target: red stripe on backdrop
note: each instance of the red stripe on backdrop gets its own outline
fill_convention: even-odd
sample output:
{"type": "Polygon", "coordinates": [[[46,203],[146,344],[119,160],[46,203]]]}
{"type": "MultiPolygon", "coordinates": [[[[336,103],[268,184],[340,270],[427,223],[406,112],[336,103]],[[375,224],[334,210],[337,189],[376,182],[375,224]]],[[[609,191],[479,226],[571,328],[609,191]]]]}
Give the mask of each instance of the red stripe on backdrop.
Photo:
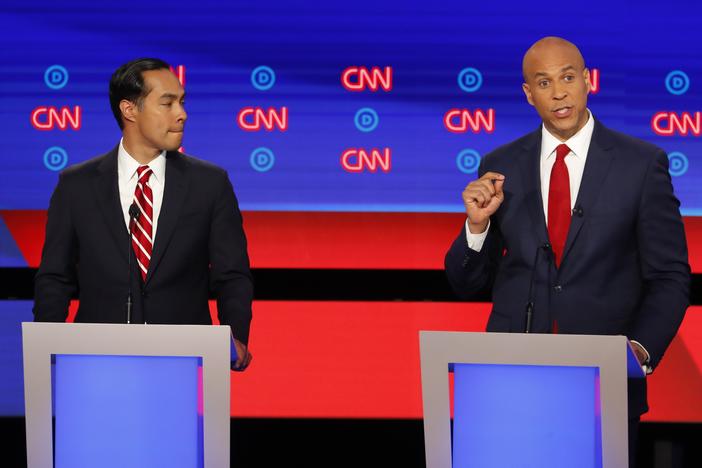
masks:
{"type": "MultiPolygon", "coordinates": [[[[458,303],[336,302],[265,302],[255,302],[250,348],[256,359],[246,373],[232,375],[232,415],[244,417],[385,418],[422,418],[418,334],[419,330],[484,331],[491,304],[458,303]]],[[[643,419],[649,421],[686,422],[702,422],[702,306],[690,308],[679,333],[661,364],[649,378],[649,401],[652,410],[643,419]]]]}
{"type": "Polygon", "coordinates": [[[641,419],[647,421],[674,422],[702,422],[702,306],[693,306],[688,309],[686,316],[677,335],[657,369],[648,379],[650,412],[641,419]]]}
{"type": "MultiPolygon", "coordinates": [[[[318,212],[244,212],[244,220],[252,266],[256,268],[323,268],[348,269],[442,269],[444,255],[450,244],[458,234],[464,219],[463,214],[449,213],[340,213],[318,212]]],[[[8,210],[0,212],[30,268],[39,265],[45,230],[46,212],[34,210],[8,210]]],[[[702,217],[685,217],[690,262],[693,272],[702,274],[702,217]]]]}
{"type": "Polygon", "coordinates": [[[38,267],[41,259],[41,251],[43,246],[46,226],[47,214],[46,210],[2,210],[0,213],[25,260],[29,267],[38,267]]]}
{"type": "Polygon", "coordinates": [[[489,312],[490,304],[362,302],[267,302],[255,302],[250,348],[255,359],[247,372],[232,374],[232,415],[246,417],[363,418],[422,418],[419,360],[419,330],[484,330],[489,312]]]}
{"type": "MultiPolygon", "coordinates": [[[[232,416],[244,417],[299,418],[422,418],[418,334],[419,330],[484,331],[491,304],[479,303],[330,302],[255,301],[250,347],[254,357],[251,367],[244,373],[232,373],[232,416]]],[[[648,379],[650,412],[642,418],[646,421],[673,422],[702,422],[702,306],[694,306],[689,309],[678,334],[660,365],[648,379]]],[[[216,323],[216,305],[211,301],[210,308],[216,323]]],[[[71,313],[73,318],[77,304],[72,302],[71,313]]]]}
{"type": "Polygon", "coordinates": [[[684,220],[689,256],[689,262],[693,273],[702,273],[702,217],[685,217],[684,220]]]}
{"type": "Polygon", "coordinates": [[[325,268],[348,269],[442,269],[445,252],[459,232],[465,219],[465,215],[440,213],[336,213],[246,212],[244,216],[246,232],[250,240],[250,255],[257,268],[325,268]]]}

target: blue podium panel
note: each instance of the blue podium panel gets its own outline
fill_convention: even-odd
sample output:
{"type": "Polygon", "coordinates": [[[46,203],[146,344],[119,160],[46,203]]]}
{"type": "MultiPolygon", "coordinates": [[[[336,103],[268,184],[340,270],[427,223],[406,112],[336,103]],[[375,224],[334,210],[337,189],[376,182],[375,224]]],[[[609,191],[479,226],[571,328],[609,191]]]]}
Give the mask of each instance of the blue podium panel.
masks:
{"type": "Polygon", "coordinates": [[[599,389],[599,369],[594,367],[533,366],[520,365],[454,364],[454,377],[453,467],[465,468],[521,467],[548,468],[602,468],[599,389]]]}
{"type": "Polygon", "coordinates": [[[75,355],[56,355],[53,381],[55,426],[54,436],[55,468],[150,468],[162,466],[172,468],[199,468],[203,466],[202,427],[201,413],[198,409],[199,394],[198,387],[200,357],[188,357],[75,355]]]}

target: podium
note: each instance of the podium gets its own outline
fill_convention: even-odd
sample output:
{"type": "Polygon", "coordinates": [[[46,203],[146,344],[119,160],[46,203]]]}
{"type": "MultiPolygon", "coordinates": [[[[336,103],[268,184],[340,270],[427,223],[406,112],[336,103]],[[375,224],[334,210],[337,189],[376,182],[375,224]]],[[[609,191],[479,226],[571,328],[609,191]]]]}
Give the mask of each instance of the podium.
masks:
{"type": "Polygon", "coordinates": [[[567,466],[571,468],[620,468],[628,465],[627,377],[645,377],[626,337],[550,334],[475,333],[420,331],[420,351],[426,463],[427,468],[476,467],[484,468],[513,466],[547,468],[567,466]],[[453,377],[453,402],[450,398],[451,386],[449,376],[453,377]]]}
{"type": "Polygon", "coordinates": [[[22,328],[28,468],[137,467],[167,466],[171,468],[222,468],[230,466],[230,330],[228,326],[192,325],[148,325],[41,323],[23,323],[22,328]]]}

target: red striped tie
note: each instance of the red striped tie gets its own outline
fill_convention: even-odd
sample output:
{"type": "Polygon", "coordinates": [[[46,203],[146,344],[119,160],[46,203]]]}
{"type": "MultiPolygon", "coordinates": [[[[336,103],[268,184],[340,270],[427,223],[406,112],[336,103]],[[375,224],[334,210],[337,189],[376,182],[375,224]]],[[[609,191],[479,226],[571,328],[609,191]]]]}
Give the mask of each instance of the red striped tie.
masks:
{"type": "Polygon", "coordinates": [[[548,229],[549,239],[553,248],[556,266],[558,267],[562,259],[571,219],[571,210],[569,172],[564,160],[570,152],[569,146],[562,144],[556,148],[556,160],[551,171],[548,202],[548,229]]]}
{"type": "Polygon", "coordinates": [[[140,211],[140,215],[136,220],[132,229],[132,244],[143,281],[146,278],[152,253],[153,211],[153,195],[152,190],[148,183],[150,177],[153,172],[148,166],[141,166],[137,168],[138,180],[135,191],[134,200],[140,211]]]}

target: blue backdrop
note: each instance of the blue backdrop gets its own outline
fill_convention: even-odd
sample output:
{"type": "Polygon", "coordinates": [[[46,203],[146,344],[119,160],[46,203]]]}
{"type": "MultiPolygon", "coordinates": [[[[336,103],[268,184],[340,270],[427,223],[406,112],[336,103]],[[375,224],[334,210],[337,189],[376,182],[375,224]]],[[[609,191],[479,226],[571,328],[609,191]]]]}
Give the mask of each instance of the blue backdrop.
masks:
{"type": "Polygon", "coordinates": [[[671,154],[671,172],[684,215],[702,214],[700,146],[698,119],[702,106],[702,57],[698,35],[702,6],[699,2],[619,1],[565,3],[556,7],[537,2],[407,1],[305,2],[274,1],[121,2],[5,0],[0,8],[0,129],[0,209],[46,209],[60,168],[83,161],[114,148],[121,135],[108,106],[107,89],[110,76],[119,65],[137,57],[156,56],[184,69],[188,119],[183,146],[187,153],[212,161],[228,169],[243,210],[365,211],[462,211],[460,192],[474,174],[481,155],[538,127],[540,120],[521,94],[521,56],[530,44],[544,35],[562,35],[579,45],[589,67],[599,70],[598,92],[590,97],[591,112],[608,126],[658,144],[671,154]],[[392,68],[392,90],[351,92],[341,85],[341,73],[350,66],[392,68]],[[287,130],[244,131],[237,123],[237,115],[245,107],[288,108],[287,130]],[[494,131],[455,133],[448,131],[443,121],[448,109],[494,110],[494,131]],[[347,172],[340,157],[348,148],[391,150],[391,170],[347,172]],[[55,125],[45,109],[81,109],[80,128],[38,130],[31,122],[34,112],[40,125],[55,125]],[[660,112],[689,113],[687,132],[665,115],[658,128],[673,130],[670,136],[658,136],[651,126],[654,115],[660,112]],[[361,108],[372,108],[364,117],[353,118],[361,108]],[[260,66],[271,70],[253,73],[260,66]]]}

